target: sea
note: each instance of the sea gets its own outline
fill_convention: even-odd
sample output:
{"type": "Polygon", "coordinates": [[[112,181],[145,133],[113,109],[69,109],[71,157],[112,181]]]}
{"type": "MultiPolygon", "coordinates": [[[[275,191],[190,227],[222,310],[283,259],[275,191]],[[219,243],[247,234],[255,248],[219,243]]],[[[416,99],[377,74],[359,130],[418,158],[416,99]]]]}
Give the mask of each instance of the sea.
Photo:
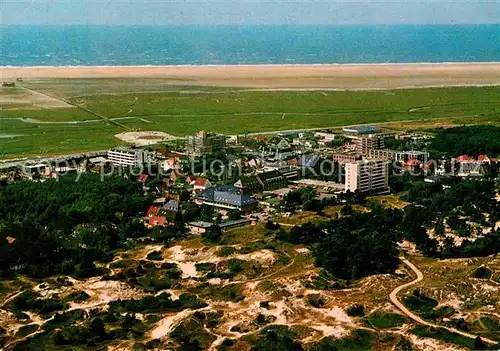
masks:
{"type": "Polygon", "coordinates": [[[500,62],[500,25],[318,25],[296,26],[292,25],[274,26],[66,26],[0,26],[0,66],[110,66],[151,65],[238,65],[261,64],[347,64],[465,62],[500,62]]]}

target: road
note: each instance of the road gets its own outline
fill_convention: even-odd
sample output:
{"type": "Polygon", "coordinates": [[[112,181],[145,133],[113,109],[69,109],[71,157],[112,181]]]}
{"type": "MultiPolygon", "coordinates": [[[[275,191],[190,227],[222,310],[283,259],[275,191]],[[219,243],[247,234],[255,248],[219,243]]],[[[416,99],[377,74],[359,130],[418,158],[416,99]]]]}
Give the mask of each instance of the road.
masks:
{"type": "MultiPolygon", "coordinates": [[[[424,276],[422,272],[413,264],[404,257],[400,257],[400,260],[413,271],[416,275],[416,279],[408,283],[399,286],[392,291],[389,296],[391,302],[407,316],[415,321],[420,324],[431,327],[445,329],[450,332],[459,334],[463,336],[468,338],[475,339],[478,335],[471,334],[455,328],[443,326],[426,321],[406,308],[403,303],[401,303],[397,297],[397,294],[408,287],[412,286],[418,283],[423,280],[424,276]]],[[[493,345],[497,345],[498,342],[487,338],[481,337],[482,340],[493,345]]]]}

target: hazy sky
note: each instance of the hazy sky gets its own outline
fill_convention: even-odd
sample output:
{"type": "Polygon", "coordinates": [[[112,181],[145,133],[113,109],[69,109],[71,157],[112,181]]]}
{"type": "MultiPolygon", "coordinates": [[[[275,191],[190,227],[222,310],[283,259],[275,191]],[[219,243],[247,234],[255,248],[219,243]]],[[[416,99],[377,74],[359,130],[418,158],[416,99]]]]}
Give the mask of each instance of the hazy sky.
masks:
{"type": "Polygon", "coordinates": [[[0,0],[0,18],[2,24],[138,24],[146,25],[169,24],[453,24],[500,23],[500,2],[496,0],[485,1],[475,0],[391,0],[381,1],[367,0],[319,1],[297,0],[293,1],[279,0],[240,0],[226,1],[209,0],[201,1],[179,0],[130,0],[126,1],[110,0],[0,0]]]}

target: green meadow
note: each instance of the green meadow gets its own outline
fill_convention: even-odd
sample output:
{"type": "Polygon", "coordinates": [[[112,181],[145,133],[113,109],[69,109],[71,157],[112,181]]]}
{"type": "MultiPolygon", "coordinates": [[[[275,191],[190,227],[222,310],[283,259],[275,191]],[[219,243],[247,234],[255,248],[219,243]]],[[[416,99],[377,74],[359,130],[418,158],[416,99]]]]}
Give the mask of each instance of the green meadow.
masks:
{"type": "Polygon", "coordinates": [[[58,154],[108,148],[119,143],[114,134],[126,131],[141,130],[153,130],[181,136],[201,130],[231,134],[310,128],[332,127],[368,123],[383,123],[405,121],[453,120],[454,124],[500,122],[500,87],[466,87],[417,89],[378,91],[256,91],[201,87],[176,87],[145,80],[134,82],[119,80],[80,79],[42,82],[23,83],[30,88],[64,100],[110,119],[117,118],[122,128],[77,107],[59,108],[14,108],[0,104],[0,151],[4,158],[41,154],[58,154]],[[80,121],[79,125],[60,123],[80,121]]]}

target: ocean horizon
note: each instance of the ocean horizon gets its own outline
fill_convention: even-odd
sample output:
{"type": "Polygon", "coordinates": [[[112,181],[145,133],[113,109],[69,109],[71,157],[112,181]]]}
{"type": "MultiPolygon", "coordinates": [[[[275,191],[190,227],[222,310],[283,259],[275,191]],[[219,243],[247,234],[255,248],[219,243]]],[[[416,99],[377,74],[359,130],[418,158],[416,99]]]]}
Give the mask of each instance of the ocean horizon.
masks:
{"type": "Polygon", "coordinates": [[[6,67],[59,66],[176,66],[279,65],[392,64],[427,63],[494,63],[500,61],[500,25],[485,25],[269,25],[247,26],[226,25],[220,26],[102,26],[98,25],[2,26],[0,40],[0,66],[6,67]]]}

